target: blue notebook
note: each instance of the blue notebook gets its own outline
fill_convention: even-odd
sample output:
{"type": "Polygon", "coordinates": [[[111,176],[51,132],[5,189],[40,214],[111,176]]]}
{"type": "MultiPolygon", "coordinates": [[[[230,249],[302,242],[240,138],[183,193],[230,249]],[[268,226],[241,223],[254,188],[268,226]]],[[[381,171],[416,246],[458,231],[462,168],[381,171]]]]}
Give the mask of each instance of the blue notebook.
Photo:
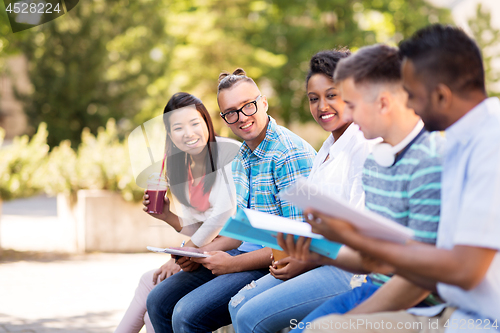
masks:
{"type": "Polygon", "coordinates": [[[236,214],[227,221],[220,233],[220,235],[280,250],[283,250],[277,243],[277,233],[292,234],[297,236],[303,236],[312,238],[310,250],[330,258],[335,259],[342,245],[328,240],[322,236],[311,232],[309,224],[274,215],[238,207],[236,214]]]}

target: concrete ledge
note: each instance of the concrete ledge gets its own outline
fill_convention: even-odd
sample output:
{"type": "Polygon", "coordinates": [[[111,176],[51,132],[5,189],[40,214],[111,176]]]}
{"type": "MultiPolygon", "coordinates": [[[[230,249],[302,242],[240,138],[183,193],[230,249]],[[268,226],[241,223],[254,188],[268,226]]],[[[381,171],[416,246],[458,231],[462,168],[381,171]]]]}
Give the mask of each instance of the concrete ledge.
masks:
{"type": "Polygon", "coordinates": [[[150,216],[143,211],[141,204],[126,202],[119,194],[108,191],[98,190],[83,190],[78,192],[76,204],[70,206],[69,197],[62,195],[57,196],[57,212],[54,198],[40,197],[16,200],[3,205],[8,207],[2,211],[5,215],[0,215],[0,243],[3,248],[24,251],[80,253],[97,251],[102,252],[148,252],[145,246],[167,247],[180,245],[187,237],[179,234],[167,224],[150,216]]]}
{"type": "Polygon", "coordinates": [[[71,207],[68,198],[63,196],[58,196],[58,214],[60,218],[74,224],[74,236],[77,252],[91,252],[95,251],[106,252],[145,252],[148,245],[160,247],[179,246],[187,237],[179,234],[169,225],[146,214],[142,209],[142,204],[126,202],[118,193],[102,190],[82,190],[78,192],[76,206],[71,207]]]}

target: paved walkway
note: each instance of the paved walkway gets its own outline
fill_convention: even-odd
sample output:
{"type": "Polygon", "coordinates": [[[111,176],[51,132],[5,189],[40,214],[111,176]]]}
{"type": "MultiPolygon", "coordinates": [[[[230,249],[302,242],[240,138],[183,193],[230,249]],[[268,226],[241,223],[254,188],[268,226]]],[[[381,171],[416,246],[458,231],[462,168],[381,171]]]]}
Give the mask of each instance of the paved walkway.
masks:
{"type": "Polygon", "coordinates": [[[122,316],[132,297],[140,275],[147,270],[163,264],[163,255],[152,254],[94,254],[66,258],[40,259],[31,259],[0,263],[0,332],[103,332],[112,332],[122,316]]]}
{"type": "MultiPolygon", "coordinates": [[[[11,250],[4,250],[0,263],[0,333],[9,332],[44,332],[70,333],[97,332],[102,333],[113,332],[130,301],[142,273],[161,265],[168,258],[160,254],[151,253],[133,254],[105,254],[69,255],[41,252],[23,252],[11,250]]],[[[28,201],[30,210],[26,210],[26,201],[18,201],[3,203],[3,216],[36,223],[37,219],[53,218],[56,213],[55,200],[41,197],[28,201]]],[[[39,246],[44,245],[50,249],[50,237],[46,238],[40,230],[39,246]]],[[[11,239],[3,241],[12,244],[11,239]]],[[[8,236],[7,232],[2,236],[8,236]]]]}

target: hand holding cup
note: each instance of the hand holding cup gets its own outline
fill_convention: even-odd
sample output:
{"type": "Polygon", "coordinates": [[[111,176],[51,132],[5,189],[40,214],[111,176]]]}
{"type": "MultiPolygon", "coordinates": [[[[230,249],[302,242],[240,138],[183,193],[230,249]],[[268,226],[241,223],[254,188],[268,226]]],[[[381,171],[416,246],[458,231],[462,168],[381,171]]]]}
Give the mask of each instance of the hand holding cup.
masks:
{"type": "Polygon", "coordinates": [[[170,201],[166,194],[166,190],[162,193],[157,191],[157,192],[146,190],[145,189],[143,199],[143,206],[144,204],[143,210],[153,217],[166,221],[168,212],[170,211],[170,201]]]}
{"type": "Polygon", "coordinates": [[[169,212],[169,199],[165,196],[168,189],[168,184],[166,180],[158,173],[152,173],[148,178],[147,185],[147,189],[143,198],[144,210],[149,214],[157,218],[162,219],[162,215],[166,216],[164,213],[165,204],[166,206],[166,211],[169,212]]]}

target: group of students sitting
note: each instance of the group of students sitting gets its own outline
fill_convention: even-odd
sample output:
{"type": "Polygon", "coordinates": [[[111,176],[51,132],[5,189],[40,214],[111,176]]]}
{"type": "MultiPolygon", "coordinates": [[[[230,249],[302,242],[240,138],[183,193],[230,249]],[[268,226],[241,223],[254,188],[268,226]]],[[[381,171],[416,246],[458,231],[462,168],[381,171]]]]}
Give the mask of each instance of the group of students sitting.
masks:
{"type": "MultiPolygon", "coordinates": [[[[311,115],[324,131],[331,133],[318,153],[303,139],[275,122],[268,114],[268,102],[254,81],[240,69],[231,74],[220,74],[217,98],[221,116],[232,131],[243,143],[215,135],[210,116],[200,100],[186,93],[176,93],[164,109],[168,158],[166,172],[171,184],[172,202],[166,197],[164,213],[155,216],[191,238],[185,249],[212,255],[206,258],[182,257],[170,260],[160,268],[144,274],[132,302],[116,332],[138,332],[145,324],[148,332],[211,332],[232,323],[237,333],[262,332],[273,333],[290,326],[293,332],[468,332],[499,331],[500,317],[500,103],[497,98],[487,98],[481,53],[476,43],[461,30],[450,26],[434,25],[420,30],[396,47],[377,45],[362,48],[352,55],[347,49],[320,52],[312,57],[305,83],[311,115]],[[309,251],[310,239],[278,234],[278,243],[289,256],[275,261],[269,248],[217,235],[223,225],[234,212],[236,205],[309,223],[313,231],[344,245],[334,260],[309,251]],[[310,209],[303,211],[280,198],[278,194],[301,177],[305,177],[360,209],[370,210],[413,230],[415,238],[404,244],[377,239],[361,233],[350,223],[310,209]],[[236,156],[225,153],[227,145],[237,145],[236,156]]],[[[150,203],[146,192],[143,205],[150,203]]]]}

